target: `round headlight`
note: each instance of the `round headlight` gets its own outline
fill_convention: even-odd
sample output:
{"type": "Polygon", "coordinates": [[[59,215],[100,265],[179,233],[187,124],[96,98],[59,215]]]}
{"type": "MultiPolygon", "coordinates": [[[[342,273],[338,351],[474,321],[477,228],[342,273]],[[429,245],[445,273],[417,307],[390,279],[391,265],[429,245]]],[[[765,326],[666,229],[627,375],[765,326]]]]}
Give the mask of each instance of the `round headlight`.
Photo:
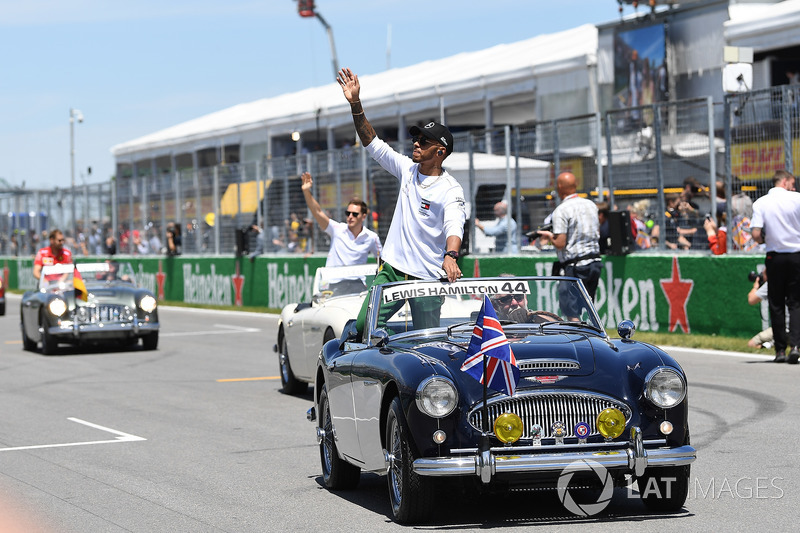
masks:
{"type": "Polygon", "coordinates": [[[62,316],[67,310],[67,305],[65,301],[57,298],[49,302],[48,306],[49,312],[58,317],[62,316]]]}
{"type": "Polygon", "coordinates": [[[441,418],[446,416],[453,412],[457,404],[458,396],[455,386],[449,379],[441,377],[429,377],[418,386],[416,396],[416,403],[421,412],[435,418],[441,418]]]}
{"type": "Polygon", "coordinates": [[[156,308],[157,304],[156,300],[153,296],[147,295],[141,299],[139,304],[140,308],[147,313],[151,313],[156,308]]]}
{"type": "Polygon", "coordinates": [[[670,408],[674,407],[682,402],[686,395],[686,385],[684,379],[676,370],[666,367],[660,367],[651,371],[645,379],[645,388],[644,392],[646,399],[658,407],[663,408],[670,408]]]}
{"type": "Polygon", "coordinates": [[[597,418],[596,423],[597,428],[603,437],[609,439],[613,439],[619,437],[625,429],[626,421],[624,414],[618,409],[614,408],[607,408],[600,413],[597,418]]]}
{"type": "Polygon", "coordinates": [[[517,415],[513,413],[504,413],[498,416],[494,424],[494,434],[502,443],[512,443],[517,441],[522,436],[523,430],[523,424],[521,418],[517,415]]]}

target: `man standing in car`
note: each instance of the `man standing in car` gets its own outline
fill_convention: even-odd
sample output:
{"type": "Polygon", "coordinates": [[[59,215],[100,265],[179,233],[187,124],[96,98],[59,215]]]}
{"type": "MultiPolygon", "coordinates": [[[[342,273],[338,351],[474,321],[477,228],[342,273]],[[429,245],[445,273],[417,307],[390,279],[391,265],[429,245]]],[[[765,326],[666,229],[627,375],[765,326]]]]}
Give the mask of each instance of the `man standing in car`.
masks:
{"type": "MultiPolygon", "coordinates": [[[[331,243],[326,262],[326,267],[358,265],[366,263],[370,252],[378,259],[381,253],[381,245],[379,237],[376,233],[364,226],[364,221],[368,215],[368,207],[366,203],[356,198],[351,199],[346,209],[346,222],[340,222],[333,220],[324,212],[312,193],[313,181],[310,172],[305,172],[301,175],[302,181],[302,190],[307,206],[322,230],[330,236],[331,243]]],[[[361,287],[356,290],[362,290],[365,286],[360,278],[339,280],[336,284],[350,284],[354,286],[360,283],[361,287]]]]}
{"type": "MultiPolygon", "coordinates": [[[[360,99],[360,84],[356,75],[348,68],[342,68],[337,79],[350,106],[356,131],[363,146],[382,167],[400,181],[400,189],[394,214],[385,244],[380,271],[373,281],[373,285],[402,280],[447,278],[452,283],[463,275],[457,263],[466,215],[463,188],[442,166],[443,160],[453,152],[453,136],[445,126],[432,121],[421,128],[414,126],[409,129],[414,147],[411,159],[397,152],[378,137],[365,115],[360,99]]],[[[429,309],[411,309],[415,328],[439,325],[439,303],[432,302],[429,309]]],[[[368,302],[366,299],[357,320],[358,331],[363,334],[368,302]]]]}
{"type": "Polygon", "coordinates": [[[49,246],[39,249],[34,259],[33,272],[34,279],[40,279],[43,266],[48,266],[58,264],[72,264],[72,254],[70,250],[63,247],[65,239],[63,233],[58,229],[53,229],[49,235],[49,246]]]}
{"type": "MultiPolygon", "coordinates": [[[[558,259],[564,275],[578,278],[582,281],[590,297],[594,299],[602,268],[599,246],[599,228],[598,209],[595,203],[578,195],[576,179],[572,173],[564,172],[557,177],[557,191],[561,201],[552,214],[553,231],[539,230],[542,238],[551,242],[557,250],[558,259]]],[[[560,302],[563,312],[572,320],[578,320],[580,309],[574,309],[574,299],[568,294],[560,294],[560,302]]]]}

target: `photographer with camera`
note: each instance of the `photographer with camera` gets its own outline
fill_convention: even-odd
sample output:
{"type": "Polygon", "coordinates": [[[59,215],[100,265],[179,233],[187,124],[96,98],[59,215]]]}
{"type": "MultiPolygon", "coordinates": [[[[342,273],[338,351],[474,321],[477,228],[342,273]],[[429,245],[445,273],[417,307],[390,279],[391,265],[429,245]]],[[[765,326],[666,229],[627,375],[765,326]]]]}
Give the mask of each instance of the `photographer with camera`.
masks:
{"type": "MultiPolygon", "coordinates": [[[[558,260],[564,275],[578,278],[582,281],[590,297],[594,299],[601,273],[602,265],[599,247],[599,226],[598,209],[595,203],[578,195],[576,178],[572,173],[564,172],[557,177],[556,186],[561,202],[552,213],[552,231],[540,230],[542,238],[552,243],[557,250],[558,260]]],[[[562,294],[559,289],[561,308],[570,320],[579,320],[580,310],[576,308],[577,302],[568,294],[562,294]]]]}

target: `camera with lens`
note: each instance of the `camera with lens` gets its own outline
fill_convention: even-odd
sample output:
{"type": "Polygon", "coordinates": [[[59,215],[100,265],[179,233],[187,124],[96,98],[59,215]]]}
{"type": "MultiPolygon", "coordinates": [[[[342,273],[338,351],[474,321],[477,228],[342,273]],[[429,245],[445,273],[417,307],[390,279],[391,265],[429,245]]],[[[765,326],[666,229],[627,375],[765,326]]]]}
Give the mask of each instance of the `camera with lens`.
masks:
{"type": "Polygon", "coordinates": [[[762,286],[765,282],[764,272],[762,271],[761,273],[754,271],[750,271],[748,275],[748,278],[750,282],[755,282],[757,279],[759,282],[759,286],[762,286]]]}
{"type": "Polygon", "coordinates": [[[541,231],[548,231],[552,232],[553,226],[552,224],[545,224],[538,227],[534,230],[525,234],[529,239],[533,240],[537,239],[541,237],[541,231]]]}

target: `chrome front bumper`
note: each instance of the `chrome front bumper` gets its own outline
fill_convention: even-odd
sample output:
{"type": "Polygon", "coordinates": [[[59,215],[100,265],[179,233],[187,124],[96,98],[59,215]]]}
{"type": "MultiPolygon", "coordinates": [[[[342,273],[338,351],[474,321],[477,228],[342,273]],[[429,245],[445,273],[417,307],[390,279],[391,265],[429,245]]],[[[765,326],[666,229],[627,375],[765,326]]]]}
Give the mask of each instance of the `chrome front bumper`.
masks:
{"type": "Polygon", "coordinates": [[[116,338],[139,337],[159,330],[159,323],[137,321],[132,322],[121,322],[99,323],[84,324],[68,323],[48,328],[48,333],[55,338],[67,342],[80,339],[95,340],[116,338]]]}
{"type": "MultiPolygon", "coordinates": [[[[489,483],[496,474],[531,474],[561,471],[569,465],[574,471],[591,470],[590,462],[599,464],[608,469],[619,470],[641,476],[647,467],[683,466],[692,463],[696,458],[696,450],[688,445],[672,448],[666,447],[665,440],[643,441],[640,429],[636,427],[631,430],[631,440],[627,442],[549,445],[522,447],[497,447],[481,452],[477,449],[461,450],[466,455],[446,457],[416,459],[413,464],[413,471],[422,476],[458,476],[477,475],[483,483],[489,483]]],[[[387,462],[392,460],[387,454],[387,462]]]]}

